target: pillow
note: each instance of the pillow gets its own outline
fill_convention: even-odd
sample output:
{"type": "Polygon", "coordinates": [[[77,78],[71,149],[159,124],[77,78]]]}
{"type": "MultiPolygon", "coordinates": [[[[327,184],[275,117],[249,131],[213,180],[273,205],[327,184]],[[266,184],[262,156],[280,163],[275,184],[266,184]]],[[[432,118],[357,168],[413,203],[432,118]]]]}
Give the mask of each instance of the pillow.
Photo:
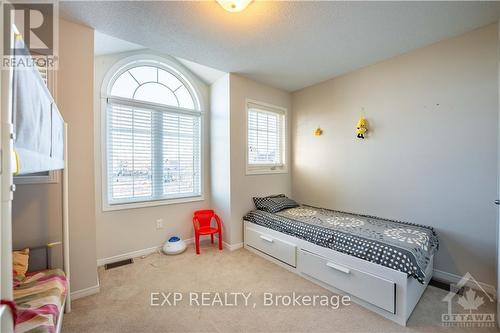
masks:
{"type": "Polygon", "coordinates": [[[264,197],[253,197],[254,204],[256,208],[256,209],[261,210],[266,210],[262,208],[262,203],[263,203],[268,201],[268,199],[275,198],[283,198],[287,196],[284,194],[274,194],[276,195],[272,195],[264,197]]]}
{"type": "Polygon", "coordinates": [[[276,213],[284,209],[298,207],[299,205],[298,203],[282,194],[276,195],[265,197],[254,197],[253,199],[255,206],[258,210],[262,210],[271,213],[276,213]]]}
{"type": "Polygon", "coordinates": [[[19,276],[19,275],[23,277],[25,276],[28,269],[29,252],[29,248],[24,248],[26,249],[15,251],[14,250],[12,254],[13,260],[13,274],[17,276],[19,276]]]}

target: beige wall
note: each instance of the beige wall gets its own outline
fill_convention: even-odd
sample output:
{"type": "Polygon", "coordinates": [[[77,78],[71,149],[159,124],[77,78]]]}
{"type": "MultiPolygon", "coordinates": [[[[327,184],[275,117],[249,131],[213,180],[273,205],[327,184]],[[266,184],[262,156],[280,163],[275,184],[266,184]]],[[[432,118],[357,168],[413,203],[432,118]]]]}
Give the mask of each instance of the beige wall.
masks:
{"type": "MultiPolygon", "coordinates": [[[[12,218],[13,248],[18,249],[26,247],[35,247],[62,240],[62,199],[61,182],[52,184],[19,184],[16,187],[12,209],[12,218]]],[[[61,252],[60,248],[57,252],[61,252]]]]}
{"type": "Polygon", "coordinates": [[[441,245],[435,261],[435,269],[460,275],[468,271],[480,281],[495,285],[495,228],[497,221],[497,208],[492,204],[497,195],[498,71],[498,33],[496,24],[391,59],[293,93],[293,196],[301,202],[336,209],[414,222],[434,226],[439,234],[441,245]],[[355,127],[358,117],[365,115],[370,123],[370,131],[367,139],[361,140],[355,138],[355,127]],[[315,137],[312,130],[319,125],[324,129],[324,136],[315,137]]]}
{"type": "MultiPolygon", "coordinates": [[[[112,66],[122,59],[139,54],[149,54],[163,57],[167,56],[148,50],[142,50],[95,57],[94,111],[95,131],[95,140],[94,148],[96,177],[95,182],[95,189],[96,204],[95,209],[97,228],[97,259],[104,259],[146,249],[157,247],[161,245],[172,235],[177,235],[185,239],[193,237],[192,216],[193,211],[210,207],[210,180],[208,135],[209,121],[207,113],[203,117],[203,127],[204,159],[203,163],[204,169],[204,200],[202,201],[114,211],[102,211],[102,193],[101,133],[100,126],[101,112],[101,88],[105,76],[112,66]],[[156,229],[156,223],[157,219],[163,219],[163,229],[156,229]]],[[[192,76],[192,80],[200,91],[203,108],[208,111],[208,87],[197,78],[192,76]]]]}
{"type": "Polygon", "coordinates": [[[93,53],[93,30],[77,24],[62,20],[59,27],[60,33],[59,38],[60,58],[57,79],[57,89],[58,105],[65,120],[68,124],[69,178],[69,205],[70,239],[71,280],[73,291],[98,285],[96,266],[96,228],[94,187],[93,124],[93,68],[94,64],[93,53]]]}
{"type": "MultiPolygon", "coordinates": [[[[255,208],[251,197],[280,193],[291,194],[291,176],[290,172],[282,174],[254,175],[246,175],[246,99],[251,99],[288,109],[286,136],[290,137],[289,133],[291,114],[291,94],[234,74],[230,74],[230,137],[231,203],[231,244],[237,244],[243,242],[242,218],[246,213],[255,208]]],[[[287,146],[286,156],[290,156],[289,144],[287,146]]]]}

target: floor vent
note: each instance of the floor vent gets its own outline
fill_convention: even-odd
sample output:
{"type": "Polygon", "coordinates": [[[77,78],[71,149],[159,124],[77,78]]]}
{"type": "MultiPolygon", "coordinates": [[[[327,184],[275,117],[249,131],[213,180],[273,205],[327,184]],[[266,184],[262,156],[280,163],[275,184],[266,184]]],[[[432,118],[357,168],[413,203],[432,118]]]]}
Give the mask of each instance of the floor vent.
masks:
{"type": "Polygon", "coordinates": [[[133,259],[125,259],[127,260],[123,260],[111,263],[105,264],[105,268],[106,270],[122,266],[126,265],[131,264],[133,263],[133,259]]]}
{"type": "Polygon", "coordinates": [[[448,291],[448,292],[451,291],[459,295],[463,295],[464,291],[464,288],[459,288],[458,289],[456,285],[432,279],[431,279],[429,283],[429,285],[448,291]]]}

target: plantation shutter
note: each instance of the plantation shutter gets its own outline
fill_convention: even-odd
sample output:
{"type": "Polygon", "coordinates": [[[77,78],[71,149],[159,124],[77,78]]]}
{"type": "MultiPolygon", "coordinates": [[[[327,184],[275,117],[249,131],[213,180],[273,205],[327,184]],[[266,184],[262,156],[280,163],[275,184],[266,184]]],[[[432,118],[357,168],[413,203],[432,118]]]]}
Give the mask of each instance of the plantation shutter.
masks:
{"type": "Polygon", "coordinates": [[[283,166],[284,162],[284,112],[278,109],[270,108],[250,103],[248,105],[247,123],[248,161],[249,166],[283,166]]]}
{"type": "Polygon", "coordinates": [[[107,111],[107,166],[108,200],[109,204],[116,204],[190,197],[201,195],[201,114],[151,109],[112,102],[108,102],[107,111]]]}
{"type": "Polygon", "coordinates": [[[35,67],[36,67],[41,76],[43,81],[48,88],[49,86],[49,78],[48,69],[49,57],[46,55],[38,54],[34,52],[32,52],[32,57],[37,60],[35,62],[35,67]]]}
{"type": "Polygon", "coordinates": [[[39,63],[38,61],[36,67],[40,74],[42,78],[42,79],[46,86],[48,86],[48,73],[47,62],[46,62],[41,66],[40,67],[39,63]]]}

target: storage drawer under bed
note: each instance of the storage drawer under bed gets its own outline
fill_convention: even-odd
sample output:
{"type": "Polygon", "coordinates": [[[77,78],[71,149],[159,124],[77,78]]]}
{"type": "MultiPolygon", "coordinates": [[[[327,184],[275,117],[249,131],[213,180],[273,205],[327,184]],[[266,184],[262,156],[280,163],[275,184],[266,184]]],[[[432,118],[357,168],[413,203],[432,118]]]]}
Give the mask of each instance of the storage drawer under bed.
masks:
{"type": "Polygon", "coordinates": [[[259,231],[250,227],[246,227],[245,232],[245,240],[246,244],[254,248],[291,266],[296,267],[296,245],[286,241],[280,239],[267,233],[259,231]]]}
{"type": "Polygon", "coordinates": [[[396,285],[394,282],[372,274],[358,270],[304,250],[300,249],[298,253],[297,267],[299,271],[305,274],[345,292],[390,312],[395,314],[396,285]]]}

